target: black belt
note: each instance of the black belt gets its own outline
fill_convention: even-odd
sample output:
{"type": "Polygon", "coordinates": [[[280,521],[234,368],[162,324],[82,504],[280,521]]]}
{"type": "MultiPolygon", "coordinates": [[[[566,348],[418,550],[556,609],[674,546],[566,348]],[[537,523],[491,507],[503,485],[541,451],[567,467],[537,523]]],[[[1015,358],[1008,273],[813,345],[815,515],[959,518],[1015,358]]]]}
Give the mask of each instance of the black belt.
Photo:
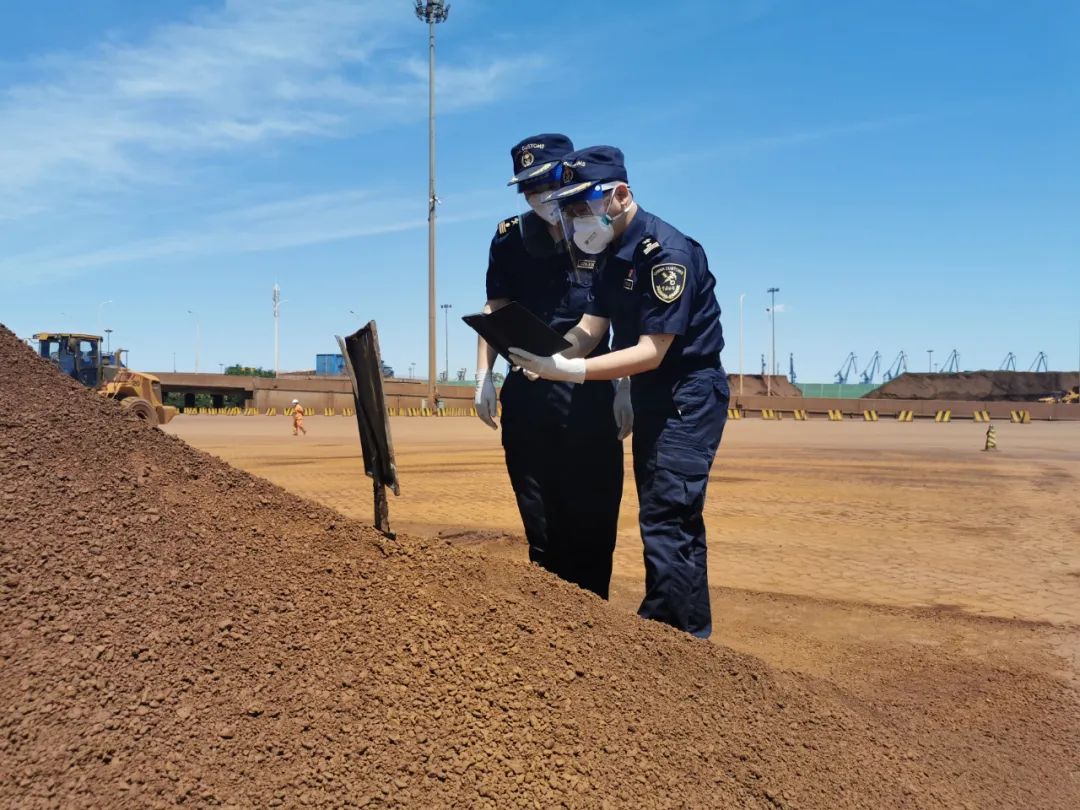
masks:
{"type": "Polygon", "coordinates": [[[690,373],[701,370],[722,368],[719,353],[710,355],[681,358],[669,364],[665,363],[655,370],[633,377],[632,385],[643,389],[655,386],[662,389],[667,389],[678,380],[690,373]]]}
{"type": "Polygon", "coordinates": [[[687,358],[683,358],[673,365],[672,370],[676,375],[705,369],[722,368],[719,353],[710,355],[687,358]]]}

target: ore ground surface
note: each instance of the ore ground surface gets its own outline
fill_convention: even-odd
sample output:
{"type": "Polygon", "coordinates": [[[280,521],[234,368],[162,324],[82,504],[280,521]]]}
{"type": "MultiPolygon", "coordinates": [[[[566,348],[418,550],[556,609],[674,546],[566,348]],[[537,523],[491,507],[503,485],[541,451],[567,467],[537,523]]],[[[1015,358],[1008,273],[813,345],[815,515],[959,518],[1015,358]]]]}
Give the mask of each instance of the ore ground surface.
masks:
{"type": "Polygon", "coordinates": [[[1008,469],[980,467],[950,447],[931,447],[926,464],[899,449],[865,457],[807,433],[801,446],[777,445],[771,460],[734,441],[713,482],[710,533],[715,576],[716,638],[705,643],[633,616],[636,581],[632,491],[625,502],[614,599],[609,605],[523,563],[493,435],[476,444],[481,426],[430,419],[395,425],[405,495],[390,505],[410,533],[388,542],[360,521],[370,500],[349,420],[312,418],[307,446],[292,438],[285,419],[176,420],[166,433],[125,417],[120,408],[65,378],[0,329],[0,805],[6,807],[326,806],[383,807],[1074,807],[1080,805],[1076,686],[1076,460],[1059,448],[1070,433],[1018,453],[1008,469]],[[227,465],[219,456],[273,477],[274,483],[227,465]],[[848,491],[855,473],[865,479],[861,498],[848,491]],[[983,525],[1010,514],[996,534],[983,525]],[[915,495],[890,501],[885,488],[915,495]]]}

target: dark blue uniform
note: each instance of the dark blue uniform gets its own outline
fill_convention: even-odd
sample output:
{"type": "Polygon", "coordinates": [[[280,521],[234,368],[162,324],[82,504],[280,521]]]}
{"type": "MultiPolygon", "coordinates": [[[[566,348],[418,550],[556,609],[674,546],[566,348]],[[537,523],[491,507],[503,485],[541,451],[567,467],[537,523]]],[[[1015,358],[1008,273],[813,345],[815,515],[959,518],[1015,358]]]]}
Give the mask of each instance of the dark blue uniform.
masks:
{"type": "Polygon", "coordinates": [[[614,350],[636,345],[642,334],[671,334],[676,336],[659,368],[631,377],[631,390],[634,413],[633,453],[646,572],[646,592],[638,613],[643,617],[663,621],[705,639],[712,631],[707,575],[706,542],[703,508],[710,470],[726,422],[729,388],[719,355],[724,345],[712,275],[702,246],[670,225],[639,207],[620,240],[609,249],[597,276],[588,312],[611,319],[614,350]]]}
{"type": "MultiPolygon", "coordinates": [[[[530,548],[530,559],[557,575],[607,599],[623,480],[623,455],[612,411],[614,390],[611,382],[601,381],[577,385],[543,380],[529,381],[522,373],[510,372],[502,388],[502,439],[509,473],[530,548]]],[[[487,274],[487,298],[516,300],[562,334],[577,324],[589,303],[592,278],[574,279],[565,249],[552,240],[542,219],[528,212],[520,224],[517,218],[502,222],[491,244],[487,274]]],[[[606,338],[592,353],[601,354],[609,350],[606,338]]]]}

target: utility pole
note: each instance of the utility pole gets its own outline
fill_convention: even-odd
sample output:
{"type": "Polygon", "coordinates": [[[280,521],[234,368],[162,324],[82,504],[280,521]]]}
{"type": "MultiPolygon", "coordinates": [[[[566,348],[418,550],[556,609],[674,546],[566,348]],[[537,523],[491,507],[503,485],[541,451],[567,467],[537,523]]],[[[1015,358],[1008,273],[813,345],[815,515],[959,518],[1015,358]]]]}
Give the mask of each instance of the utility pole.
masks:
{"type": "Polygon", "coordinates": [[[739,296],[739,371],[740,379],[739,396],[743,397],[743,308],[743,304],[746,294],[744,293],[739,296]]]}
{"type": "Polygon", "coordinates": [[[106,335],[107,346],[106,349],[106,353],[111,353],[111,334],[113,330],[110,328],[106,328],[104,331],[106,335]]]}
{"type": "Polygon", "coordinates": [[[448,314],[453,305],[449,304],[444,304],[439,306],[444,312],[444,325],[445,329],[444,346],[444,372],[446,376],[446,381],[449,382],[448,348],[449,347],[448,334],[448,314]]]}
{"type": "Polygon", "coordinates": [[[99,303],[97,310],[97,328],[100,333],[102,326],[102,308],[106,305],[113,303],[111,299],[99,303]]]}
{"type": "Polygon", "coordinates": [[[271,298],[273,301],[273,374],[274,378],[278,377],[278,373],[281,366],[281,347],[278,341],[278,323],[281,319],[281,288],[274,282],[271,298]]]}
{"type": "Polygon", "coordinates": [[[770,373],[767,377],[767,396],[771,396],[771,377],[777,374],[776,360],[775,331],[775,295],[780,289],[776,287],[770,287],[766,292],[771,295],[771,304],[769,310],[771,317],[772,339],[770,373]]]}
{"type": "Polygon", "coordinates": [[[436,378],[436,312],[435,245],[436,207],[438,201],[436,194],[435,131],[435,25],[446,21],[450,7],[442,0],[415,0],[415,10],[417,18],[428,25],[429,41],[429,133],[428,256],[428,309],[429,353],[428,362],[429,376],[427,393],[429,406],[434,407],[436,378]]]}
{"type": "Polygon", "coordinates": [[[927,349],[928,357],[928,372],[933,373],[933,360],[932,362],[933,349],[927,349]]]}

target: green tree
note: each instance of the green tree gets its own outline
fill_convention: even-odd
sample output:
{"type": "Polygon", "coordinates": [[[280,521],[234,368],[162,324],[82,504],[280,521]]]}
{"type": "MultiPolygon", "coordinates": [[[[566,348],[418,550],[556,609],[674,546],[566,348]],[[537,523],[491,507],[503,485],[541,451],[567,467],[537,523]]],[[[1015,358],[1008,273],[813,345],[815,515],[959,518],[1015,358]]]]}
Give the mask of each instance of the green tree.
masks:
{"type": "Polygon", "coordinates": [[[224,374],[228,375],[243,376],[268,377],[275,377],[274,371],[256,367],[243,366],[238,364],[228,366],[224,370],[224,374]]]}

